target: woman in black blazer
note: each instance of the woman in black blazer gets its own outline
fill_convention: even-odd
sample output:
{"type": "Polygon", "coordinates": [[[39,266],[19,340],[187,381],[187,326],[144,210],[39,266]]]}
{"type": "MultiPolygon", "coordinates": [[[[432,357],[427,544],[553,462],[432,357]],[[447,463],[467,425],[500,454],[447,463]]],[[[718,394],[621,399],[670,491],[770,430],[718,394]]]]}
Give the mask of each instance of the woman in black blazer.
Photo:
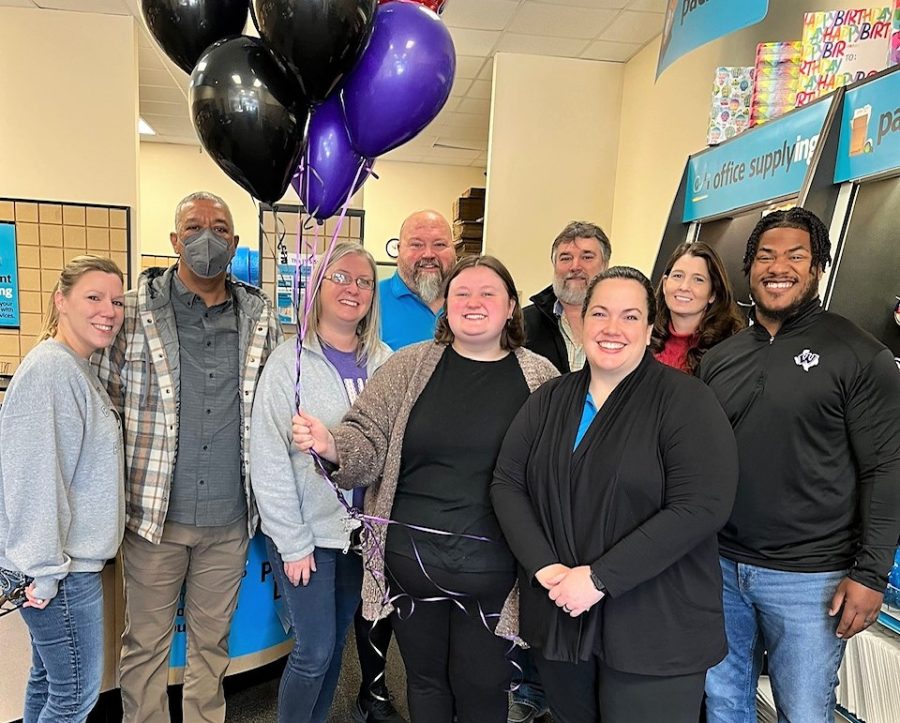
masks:
{"type": "Polygon", "coordinates": [[[589,287],[583,310],[583,343],[588,362],[584,369],[548,382],[530,397],[509,429],[498,460],[491,492],[496,515],[519,565],[520,636],[535,649],[535,658],[556,723],[697,723],[707,669],[723,658],[726,652],[716,534],[729,516],[738,480],[737,453],[731,427],[712,392],[699,381],[657,362],[647,349],[656,312],[653,290],[645,276],[633,268],[615,267],[596,277],[589,287]]]}

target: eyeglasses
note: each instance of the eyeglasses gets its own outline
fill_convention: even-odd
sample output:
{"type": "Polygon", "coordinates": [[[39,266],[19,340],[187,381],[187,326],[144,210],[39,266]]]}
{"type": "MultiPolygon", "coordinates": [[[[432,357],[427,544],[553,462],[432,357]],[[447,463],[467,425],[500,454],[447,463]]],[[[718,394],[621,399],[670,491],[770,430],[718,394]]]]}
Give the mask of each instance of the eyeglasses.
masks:
{"type": "Polygon", "coordinates": [[[348,286],[355,281],[358,289],[370,291],[374,289],[375,285],[375,280],[367,277],[359,277],[355,279],[345,272],[334,272],[329,276],[322,277],[342,286],[348,286]]]}

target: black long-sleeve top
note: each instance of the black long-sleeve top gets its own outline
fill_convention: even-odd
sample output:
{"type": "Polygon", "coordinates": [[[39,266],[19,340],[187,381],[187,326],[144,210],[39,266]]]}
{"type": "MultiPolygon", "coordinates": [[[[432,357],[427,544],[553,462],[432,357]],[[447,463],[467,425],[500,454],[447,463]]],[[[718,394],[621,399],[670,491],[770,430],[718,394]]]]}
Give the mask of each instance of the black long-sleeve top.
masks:
{"type": "Polygon", "coordinates": [[[637,369],[620,383],[605,402],[576,449],[572,451],[591,377],[588,368],[546,383],[530,397],[511,425],[500,453],[491,490],[493,504],[507,541],[519,563],[520,635],[550,659],[578,662],[598,651],[608,666],[625,672],[648,675],[676,675],[700,672],[719,661],[726,653],[716,533],[730,513],[737,479],[737,455],[732,431],[712,392],[697,380],[659,363],[648,352],[637,369]],[[558,562],[568,566],[589,565],[606,587],[608,596],[588,612],[574,619],[559,610],[533,576],[541,568],[558,562]]]}
{"type": "Polygon", "coordinates": [[[785,571],[815,572],[851,569],[849,577],[873,589],[884,590],[900,532],[900,376],[891,353],[884,345],[843,317],[823,310],[815,298],[784,322],[774,338],[758,323],[714,347],[703,359],[699,375],[716,393],[734,428],[740,458],[740,478],[734,511],[720,534],[721,554],[734,561],[785,571]]]}

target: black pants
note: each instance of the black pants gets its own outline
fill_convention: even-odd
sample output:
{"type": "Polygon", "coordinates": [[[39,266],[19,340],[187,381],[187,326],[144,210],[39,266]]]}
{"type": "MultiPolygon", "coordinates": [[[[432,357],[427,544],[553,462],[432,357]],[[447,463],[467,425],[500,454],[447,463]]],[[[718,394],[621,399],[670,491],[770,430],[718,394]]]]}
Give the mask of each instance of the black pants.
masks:
{"type": "Polygon", "coordinates": [[[385,618],[373,624],[362,617],[362,605],[359,605],[354,618],[354,627],[357,653],[360,665],[361,675],[360,697],[371,698],[375,692],[382,696],[380,690],[386,686],[385,671],[386,659],[392,636],[392,627],[390,618],[385,618]]]}
{"type": "Polygon", "coordinates": [[[466,612],[450,601],[425,601],[421,599],[447,595],[425,577],[418,562],[401,556],[388,554],[387,570],[392,596],[404,591],[416,599],[414,603],[406,597],[397,600],[392,622],[407,674],[407,694],[412,723],[451,723],[455,712],[458,723],[507,723],[507,698],[513,667],[506,655],[511,647],[509,642],[493,634],[499,612],[514,582],[514,573],[450,573],[429,567],[428,574],[437,585],[467,596],[460,599],[466,612]],[[478,602],[486,616],[487,626],[479,613],[478,602]]]}
{"type": "Polygon", "coordinates": [[[635,675],[614,670],[605,666],[596,655],[588,661],[577,664],[549,661],[534,649],[532,656],[541,677],[549,706],[555,723],[636,723],[698,723],[705,680],[705,672],[687,675],[666,677],[635,675]]]}

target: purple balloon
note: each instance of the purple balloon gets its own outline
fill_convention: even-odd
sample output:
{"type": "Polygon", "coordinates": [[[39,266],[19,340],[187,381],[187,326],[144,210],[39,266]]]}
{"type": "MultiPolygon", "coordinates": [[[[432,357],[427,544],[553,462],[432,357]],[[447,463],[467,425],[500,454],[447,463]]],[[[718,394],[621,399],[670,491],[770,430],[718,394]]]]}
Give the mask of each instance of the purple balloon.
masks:
{"type": "Polygon", "coordinates": [[[301,164],[292,180],[292,184],[304,205],[317,220],[324,220],[333,216],[362,184],[369,175],[363,167],[368,162],[353,149],[345,124],[339,97],[335,94],[315,109],[308,128],[308,146],[305,164],[301,164]]]}
{"type": "Polygon", "coordinates": [[[399,0],[379,5],[376,11],[373,30],[369,44],[355,67],[347,77],[341,92],[348,130],[355,149],[362,155],[370,158],[386,153],[414,137],[431,122],[445,104],[451,91],[456,65],[455,49],[449,32],[437,14],[422,5],[399,0]]]}

